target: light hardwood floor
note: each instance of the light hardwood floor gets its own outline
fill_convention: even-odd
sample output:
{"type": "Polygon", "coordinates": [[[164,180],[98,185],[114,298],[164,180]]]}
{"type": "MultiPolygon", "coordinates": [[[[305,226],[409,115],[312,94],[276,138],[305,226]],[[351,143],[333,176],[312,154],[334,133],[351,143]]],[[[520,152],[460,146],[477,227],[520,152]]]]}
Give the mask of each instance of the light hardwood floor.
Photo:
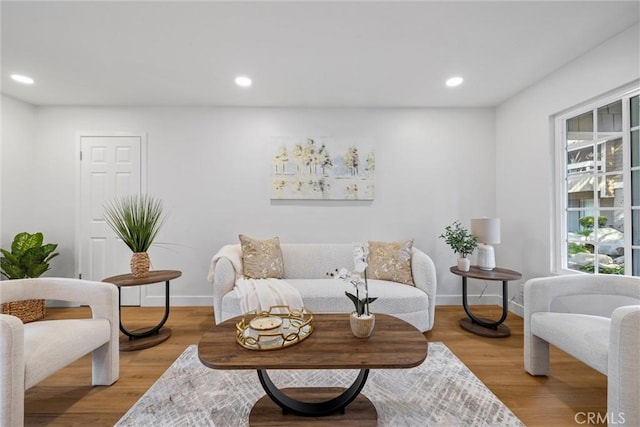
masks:
{"type": "MultiPolygon", "coordinates": [[[[557,349],[552,349],[552,368],[550,377],[533,377],[524,372],[522,359],[523,349],[523,323],[521,318],[511,313],[505,322],[511,329],[512,335],[507,338],[496,339],[480,337],[462,330],[457,321],[465,315],[461,306],[437,306],[435,328],[425,334],[428,340],[444,342],[527,426],[565,426],[576,425],[576,414],[594,412],[606,415],[606,377],[557,349]]],[[[25,425],[78,426],[112,426],[137,400],[190,344],[197,344],[201,335],[214,324],[211,307],[173,307],[167,325],[173,332],[169,340],[155,347],[138,351],[120,353],[120,379],[111,387],[92,387],[90,361],[88,356],[65,368],[26,392],[25,405],[25,425]]],[[[161,318],[163,308],[128,308],[123,309],[123,322],[131,329],[153,325],[161,318]]],[[[67,308],[63,309],[47,309],[47,319],[89,316],[88,308],[67,308]]],[[[493,318],[499,317],[500,308],[493,306],[473,307],[475,314],[493,318]]],[[[582,415],[578,415],[578,421],[586,420],[582,415]]]]}

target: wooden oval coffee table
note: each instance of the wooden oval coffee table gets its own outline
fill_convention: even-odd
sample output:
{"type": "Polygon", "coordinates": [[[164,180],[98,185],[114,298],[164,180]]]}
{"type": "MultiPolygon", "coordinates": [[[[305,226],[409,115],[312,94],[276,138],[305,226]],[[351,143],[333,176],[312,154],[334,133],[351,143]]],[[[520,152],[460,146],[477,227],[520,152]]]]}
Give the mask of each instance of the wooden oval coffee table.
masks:
{"type": "Polygon", "coordinates": [[[427,356],[428,344],[423,334],[410,324],[390,315],[376,314],[376,325],[371,337],[364,339],[354,337],[350,329],[348,314],[315,314],[313,321],[314,331],[309,337],[297,344],[277,350],[260,351],[246,349],[235,342],[236,324],[242,317],[230,319],[215,326],[201,338],[198,348],[199,358],[205,366],[215,369],[255,369],[267,395],[256,403],[250,415],[250,424],[255,425],[293,421],[287,414],[309,417],[321,417],[342,414],[348,418],[355,417],[375,424],[377,417],[373,404],[360,393],[367,379],[370,369],[385,369],[408,368],[420,365],[427,356]],[[271,381],[267,373],[268,369],[359,369],[360,373],[351,386],[346,389],[300,388],[279,390],[271,381]],[[285,418],[278,420],[274,411],[264,407],[270,403],[269,398],[283,410],[277,416],[285,418]],[[358,409],[352,414],[344,409],[352,403],[358,409]],[[342,393],[333,398],[331,393],[342,393]]]}

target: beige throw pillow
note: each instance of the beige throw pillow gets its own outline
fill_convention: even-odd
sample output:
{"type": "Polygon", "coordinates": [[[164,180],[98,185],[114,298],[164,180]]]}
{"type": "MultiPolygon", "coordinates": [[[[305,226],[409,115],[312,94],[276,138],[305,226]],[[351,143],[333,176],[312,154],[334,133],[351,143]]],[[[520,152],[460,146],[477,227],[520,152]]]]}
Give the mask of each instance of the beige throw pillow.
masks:
{"type": "Polygon", "coordinates": [[[414,286],[411,267],[411,254],[413,239],[402,242],[381,242],[369,241],[368,269],[367,270],[369,278],[383,280],[388,280],[414,286]]]}
{"type": "Polygon", "coordinates": [[[256,279],[273,278],[281,279],[283,276],[283,263],[280,245],[278,236],[267,240],[259,240],[248,237],[244,235],[239,235],[242,251],[244,277],[256,279]]]}

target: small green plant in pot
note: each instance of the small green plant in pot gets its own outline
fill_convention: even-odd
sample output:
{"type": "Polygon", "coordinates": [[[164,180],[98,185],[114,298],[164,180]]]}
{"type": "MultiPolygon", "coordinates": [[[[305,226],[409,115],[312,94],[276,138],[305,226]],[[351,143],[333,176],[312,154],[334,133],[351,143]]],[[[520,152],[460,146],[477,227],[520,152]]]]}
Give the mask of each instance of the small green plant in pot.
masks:
{"type": "Polygon", "coordinates": [[[133,252],[131,260],[131,273],[137,278],[146,276],[150,267],[150,261],[147,252],[165,221],[166,217],[163,213],[163,205],[161,200],[148,195],[137,195],[118,198],[105,205],[105,221],[122,240],[133,252]]]}
{"type": "Polygon", "coordinates": [[[459,255],[458,265],[458,269],[462,271],[468,271],[470,266],[470,261],[467,257],[467,255],[471,255],[478,245],[478,238],[461,225],[460,221],[456,221],[451,225],[445,227],[445,232],[438,237],[445,239],[445,243],[447,243],[455,253],[459,255]]]}
{"type": "Polygon", "coordinates": [[[9,279],[36,278],[40,276],[49,269],[49,262],[59,254],[55,250],[58,244],[43,244],[44,238],[41,232],[31,234],[27,232],[22,232],[15,236],[11,246],[11,250],[0,249],[3,256],[0,260],[0,273],[5,277],[9,279]]]}
{"type": "MultiPolygon", "coordinates": [[[[44,238],[41,232],[34,233],[22,232],[15,236],[10,250],[0,249],[3,256],[0,260],[0,272],[6,279],[38,278],[49,269],[49,262],[59,254],[55,251],[58,244],[43,244],[44,238]]],[[[41,319],[45,316],[46,305],[43,299],[14,301],[2,304],[2,313],[16,316],[26,323],[41,319]]]]}

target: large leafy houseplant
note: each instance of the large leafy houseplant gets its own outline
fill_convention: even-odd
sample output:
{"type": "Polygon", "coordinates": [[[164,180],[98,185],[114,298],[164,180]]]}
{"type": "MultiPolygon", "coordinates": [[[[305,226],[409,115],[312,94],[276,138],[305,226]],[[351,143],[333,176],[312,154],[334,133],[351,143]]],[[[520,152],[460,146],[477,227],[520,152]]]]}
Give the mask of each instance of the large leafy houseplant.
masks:
{"type": "MultiPolygon", "coordinates": [[[[22,232],[15,236],[10,250],[0,249],[3,256],[0,260],[0,273],[8,279],[38,278],[49,269],[49,262],[59,254],[55,251],[58,244],[43,244],[44,238],[41,232],[34,233],[22,232]]],[[[41,319],[45,316],[46,307],[44,299],[34,299],[30,300],[22,300],[3,303],[1,313],[18,317],[25,323],[41,319]]]]}
{"type": "Polygon", "coordinates": [[[11,245],[11,250],[0,249],[3,256],[0,260],[0,273],[5,277],[9,279],[36,278],[40,276],[49,269],[49,262],[59,254],[55,250],[58,244],[43,244],[44,238],[41,232],[31,234],[27,232],[23,232],[16,235],[11,245]]]}
{"type": "Polygon", "coordinates": [[[163,205],[161,200],[148,195],[136,195],[117,198],[106,204],[104,217],[106,222],[120,238],[133,252],[131,263],[132,272],[136,278],[145,276],[149,269],[149,260],[147,252],[165,221],[166,217],[163,213],[163,205]]]}

